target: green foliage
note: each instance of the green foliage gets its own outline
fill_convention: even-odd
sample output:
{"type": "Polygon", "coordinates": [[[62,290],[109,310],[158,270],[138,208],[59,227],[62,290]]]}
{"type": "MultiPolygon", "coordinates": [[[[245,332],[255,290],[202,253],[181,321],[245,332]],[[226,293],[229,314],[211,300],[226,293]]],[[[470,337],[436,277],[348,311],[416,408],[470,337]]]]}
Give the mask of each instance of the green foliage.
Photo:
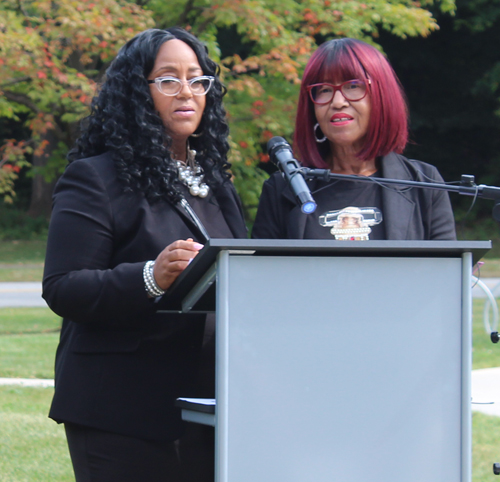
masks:
{"type": "Polygon", "coordinates": [[[15,264],[30,263],[43,263],[46,249],[46,238],[40,239],[26,240],[0,241],[0,263],[11,263],[15,264]]]}
{"type": "Polygon", "coordinates": [[[0,205],[0,241],[25,239],[23,240],[45,239],[48,231],[48,221],[43,217],[36,218],[34,219],[30,217],[23,211],[17,209],[5,207],[0,205]]]}
{"type": "MultiPolygon", "coordinates": [[[[407,156],[437,165],[446,181],[459,181],[462,174],[474,174],[477,184],[500,185],[500,118],[499,113],[500,53],[496,47],[500,42],[500,17],[490,12],[489,18],[495,23],[481,22],[482,29],[472,27],[480,22],[481,3],[474,0],[457,0],[456,17],[437,14],[440,29],[428,38],[410,38],[402,40],[383,34],[378,38],[407,92],[410,108],[411,128],[410,133],[412,142],[405,151],[407,156]]],[[[500,235],[499,226],[490,221],[494,201],[478,199],[465,220],[467,239],[499,239],[500,235]]],[[[451,199],[459,226],[473,201],[472,197],[451,194],[451,199]]],[[[500,2],[494,1],[488,4],[500,12],[500,2]]]]}
{"type": "MultiPolygon", "coordinates": [[[[265,146],[270,137],[277,135],[292,139],[297,94],[303,68],[317,44],[327,39],[344,36],[355,37],[376,44],[383,31],[400,37],[427,36],[439,27],[430,10],[453,13],[455,8],[454,0],[429,0],[422,2],[414,0],[187,0],[155,0],[131,2],[124,0],[61,0],[55,3],[50,0],[5,0],[0,7],[0,91],[4,94],[0,101],[0,116],[16,119],[19,114],[29,112],[30,139],[17,139],[3,151],[6,156],[16,149],[26,153],[31,147],[34,156],[46,155],[42,172],[47,179],[59,174],[64,161],[64,153],[73,142],[71,124],[88,112],[88,107],[96,82],[119,47],[135,33],[151,26],[153,17],[158,27],[179,25],[190,30],[206,43],[212,57],[222,64],[224,81],[228,89],[226,100],[232,138],[231,161],[238,176],[237,185],[246,207],[246,215],[249,222],[253,219],[264,173],[255,173],[256,167],[267,160],[265,146]],[[55,145],[49,138],[49,133],[56,137],[55,145]]],[[[3,188],[12,197],[12,183],[3,188]]]]}
{"type": "Polygon", "coordinates": [[[154,14],[158,26],[180,25],[189,29],[206,43],[213,58],[222,62],[223,78],[229,92],[225,100],[231,132],[231,159],[236,185],[244,203],[247,221],[251,224],[255,214],[256,205],[265,173],[256,173],[258,166],[268,161],[265,145],[271,137],[279,135],[291,140],[295,121],[295,111],[300,80],[305,64],[319,43],[327,39],[344,36],[360,38],[375,45],[382,30],[404,38],[418,35],[426,36],[438,28],[435,19],[427,8],[450,13],[454,12],[454,0],[420,2],[400,0],[349,0],[307,0],[303,1],[281,0],[222,0],[211,2],[206,0],[174,1],[166,3],[160,0],[151,0],[145,4],[154,14]]]}
{"type": "Polygon", "coordinates": [[[455,23],[457,28],[464,28],[474,32],[483,32],[488,29],[493,27],[496,22],[500,19],[500,0],[458,0],[457,4],[460,14],[455,23]]]}
{"type": "Polygon", "coordinates": [[[14,182],[20,169],[27,164],[27,155],[47,158],[43,173],[45,178],[52,178],[60,173],[65,161],[66,152],[73,142],[71,125],[88,113],[88,108],[98,80],[107,64],[114,56],[121,45],[136,33],[153,25],[150,14],[134,3],[123,0],[84,0],[77,2],[70,0],[53,1],[49,0],[3,0],[0,4],[0,116],[18,120],[20,113],[29,114],[26,123],[31,135],[26,139],[0,139],[0,193],[6,202],[12,202],[14,194],[14,182]]]}

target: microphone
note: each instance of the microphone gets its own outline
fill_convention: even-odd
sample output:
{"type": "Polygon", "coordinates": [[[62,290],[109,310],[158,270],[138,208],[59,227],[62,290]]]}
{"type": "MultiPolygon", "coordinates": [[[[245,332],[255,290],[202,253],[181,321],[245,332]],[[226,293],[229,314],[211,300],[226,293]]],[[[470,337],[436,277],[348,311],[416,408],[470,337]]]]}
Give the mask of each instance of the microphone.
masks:
{"type": "Polygon", "coordinates": [[[285,139],[277,136],[270,139],[267,145],[267,149],[271,160],[280,170],[285,176],[287,181],[301,206],[301,211],[306,214],[313,213],[316,209],[317,205],[313,198],[305,180],[300,171],[300,165],[298,161],[294,159],[292,149],[285,139]]]}

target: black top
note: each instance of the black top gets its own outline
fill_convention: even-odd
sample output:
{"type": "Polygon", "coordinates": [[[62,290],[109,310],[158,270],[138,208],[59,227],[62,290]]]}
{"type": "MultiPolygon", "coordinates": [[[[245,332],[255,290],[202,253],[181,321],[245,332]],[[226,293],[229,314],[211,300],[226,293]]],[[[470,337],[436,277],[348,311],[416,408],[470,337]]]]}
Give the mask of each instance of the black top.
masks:
{"type": "Polygon", "coordinates": [[[222,211],[212,190],[210,190],[206,198],[191,195],[188,188],[182,184],[180,190],[187,201],[195,212],[201,222],[208,232],[211,238],[232,238],[233,236],[224,218],[222,211]]]}
{"type": "MultiPolygon", "coordinates": [[[[366,208],[377,208],[382,214],[382,222],[374,225],[370,226],[371,231],[368,235],[370,240],[385,240],[385,232],[383,219],[381,186],[375,183],[353,182],[338,180],[334,180],[329,182],[320,181],[316,183],[312,196],[317,204],[317,208],[314,214],[308,216],[306,222],[304,239],[336,239],[329,226],[321,226],[319,217],[328,212],[339,211],[349,207],[366,208]]],[[[381,174],[378,172],[372,176],[376,177],[381,174]]]]}
{"type": "MultiPolygon", "coordinates": [[[[456,240],[455,223],[448,193],[444,191],[414,188],[408,189],[403,186],[394,185],[390,188],[380,190],[385,240],[456,240]]],[[[280,173],[275,173],[264,184],[252,233],[252,237],[260,239],[306,239],[309,235],[308,228],[310,224],[309,215],[302,213],[293,193],[280,173]]],[[[400,155],[391,153],[381,158],[380,169],[384,178],[423,181],[434,180],[440,184],[444,181],[435,167],[422,162],[408,159],[400,155]]],[[[311,192],[316,193],[320,180],[307,181],[311,192]]],[[[326,201],[329,210],[329,200],[321,201],[319,215],[323,214],[321,210],[326,201]]],[[[324,195],[335,193],[333,189],[329,189],[324,195]]],[[[364,183],[366,189],[369,183],[364,183]]]]}

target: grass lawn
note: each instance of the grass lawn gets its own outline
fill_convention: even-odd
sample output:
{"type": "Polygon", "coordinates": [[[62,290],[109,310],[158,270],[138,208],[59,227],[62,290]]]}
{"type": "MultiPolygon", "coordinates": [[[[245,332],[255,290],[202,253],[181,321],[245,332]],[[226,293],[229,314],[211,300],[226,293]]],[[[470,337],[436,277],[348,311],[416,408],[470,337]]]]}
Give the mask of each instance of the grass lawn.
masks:
{"type": "Polygon", "coordinates": [[[53,378],[54,366],[54,356],[59,337],[61,319],[47,308],[0,308],[0,377],[35,378],[53,378]]]}
{"type": "Polygon", "coordinates": [[[53,388],[36,388],[5,386],[0,386],[0,481],[5,482],[69,482],[74,481],[73,473],[65,438],[63,426],[58,425],[47,417],[48,408],[53,394],[53,388]]]}
{"type": "MultiPolygon", "coordinates": [[[[487,368],[492,367],[500,367],[500,344],[493,344],[490,339],[490,337],[486,332],[483,323],[483,314],[484,300],[478,299],[473,299],[473,369],[487,368]]],[[[491,314],[490,316],[490,323],[491,321],[491,314]]]]}
{"type": "Polygon", "coordinates": [[[492,470],[493,463],[500,462],[500,417],[488,416],[474,411],[472,421],[472,482],[484,482],[497,480],[492,470]]]}
{"type": "Polygon", "coordinates": [[[18,241],[0,241],[0,282],[21,281],[41,281],[43,274],[43,268],[46,246],[46,241],[42,240],[33,240],[29,241],[23,240],[18,241]]]}

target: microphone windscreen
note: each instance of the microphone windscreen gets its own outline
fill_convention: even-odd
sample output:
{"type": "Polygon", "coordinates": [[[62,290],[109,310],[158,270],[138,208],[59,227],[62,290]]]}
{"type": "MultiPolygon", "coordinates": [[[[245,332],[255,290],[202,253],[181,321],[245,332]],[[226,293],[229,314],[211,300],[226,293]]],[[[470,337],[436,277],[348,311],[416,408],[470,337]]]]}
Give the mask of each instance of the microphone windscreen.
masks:
{"type": "Polygon", "coordinates": [[[279,146],[291,148],[287,142],[283,137],[275,136],[268,141],[267,148],[268,153],[270,154],[279,146]]]}

